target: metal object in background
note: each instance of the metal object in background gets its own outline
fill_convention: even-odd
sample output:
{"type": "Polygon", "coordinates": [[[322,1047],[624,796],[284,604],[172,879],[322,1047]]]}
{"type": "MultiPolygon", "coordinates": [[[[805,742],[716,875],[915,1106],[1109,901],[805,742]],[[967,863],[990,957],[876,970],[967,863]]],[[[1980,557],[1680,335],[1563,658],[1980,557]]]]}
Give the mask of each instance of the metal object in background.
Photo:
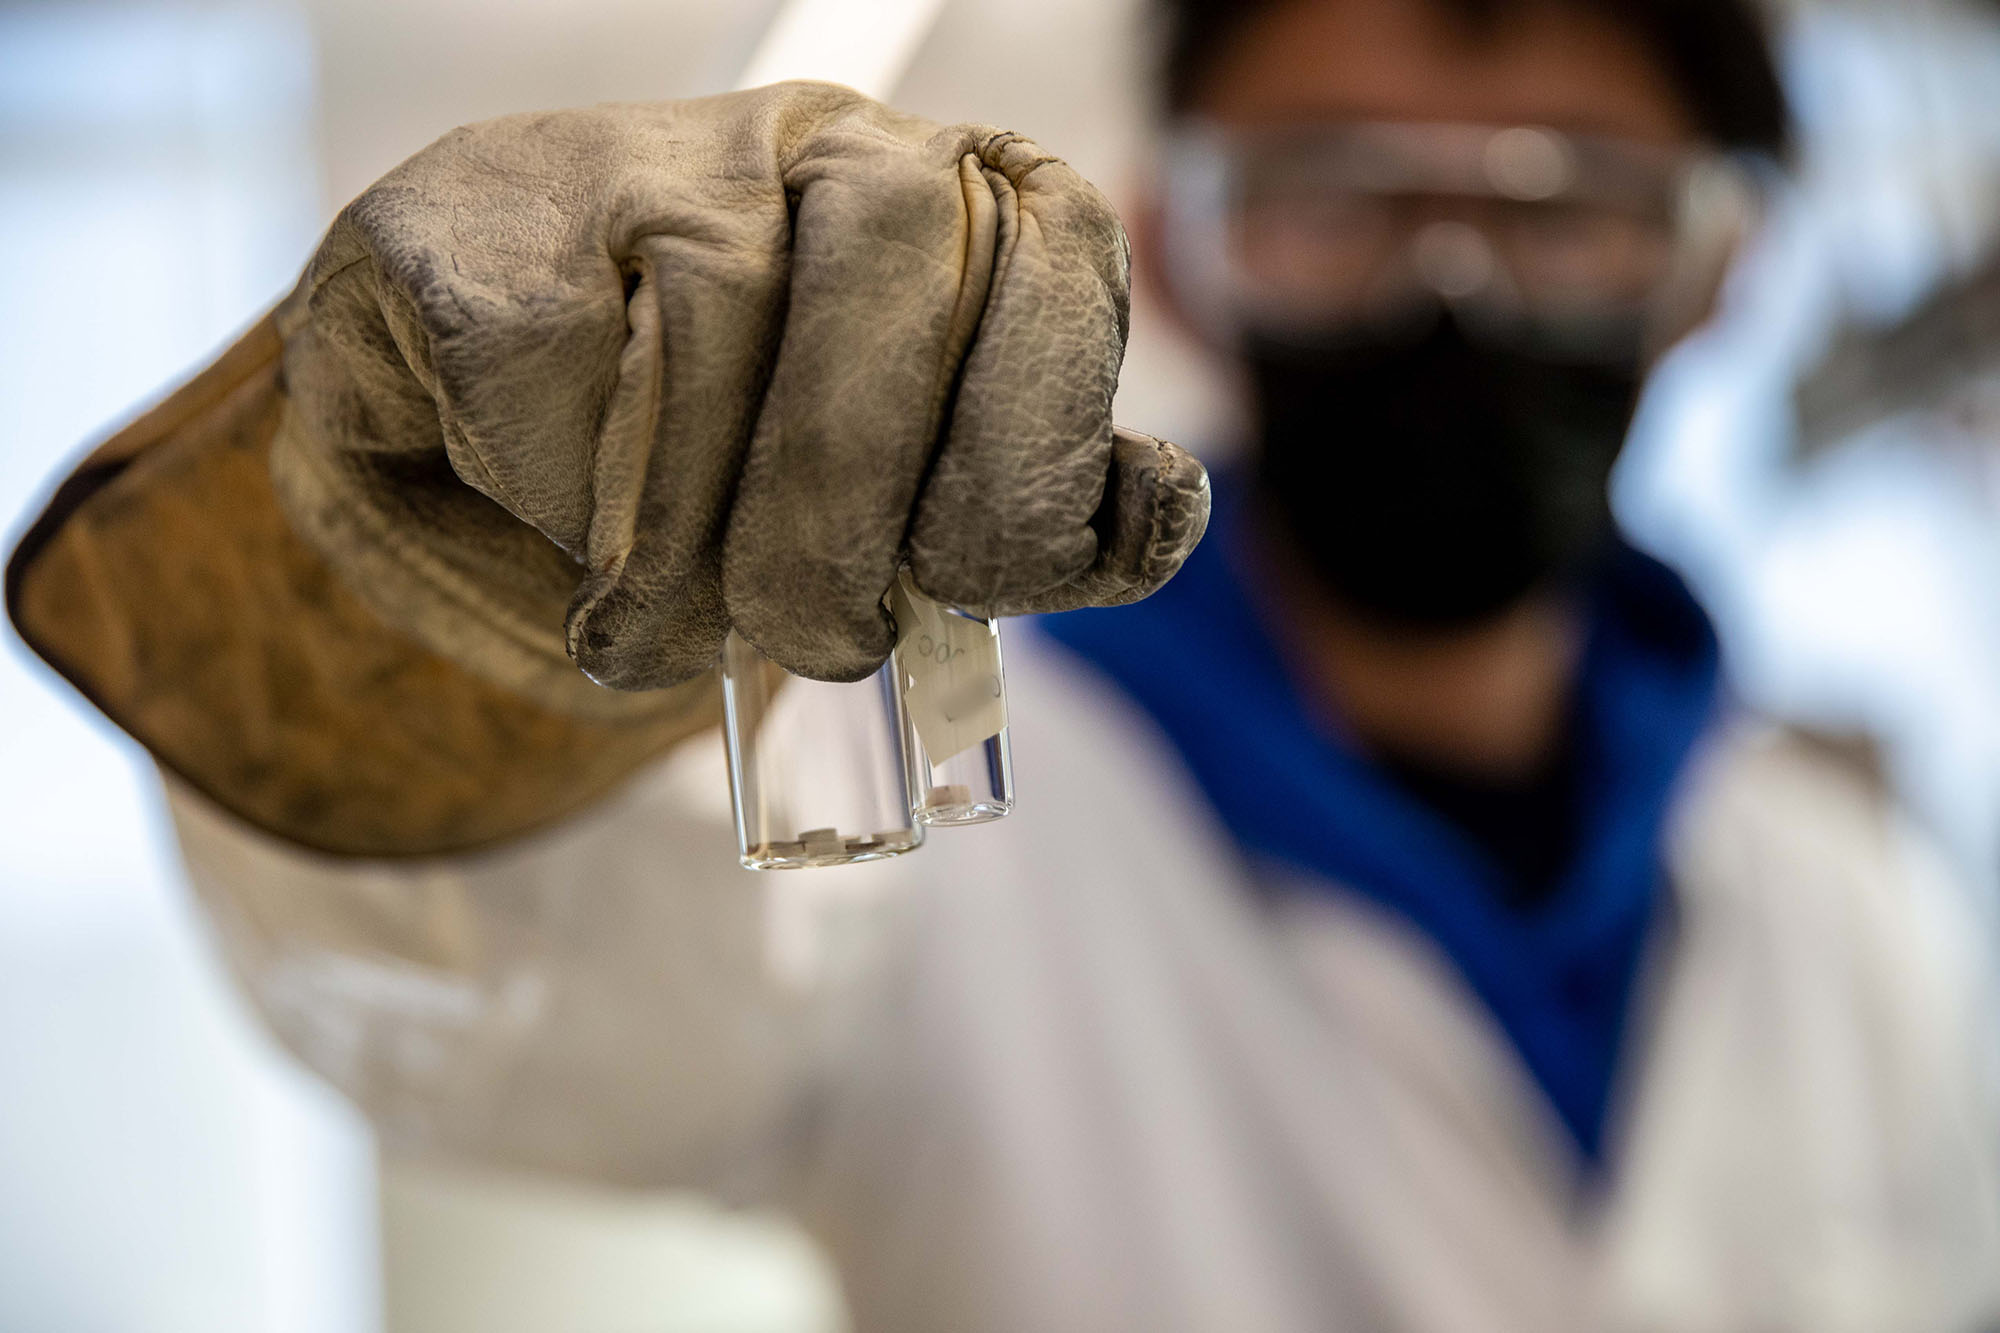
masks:
{"type": "Polygon", "coordinates": [[[1990,406],[1996,381],[2000,381],[2000,253],[1995,253],[1972,273],[1938,291],[1898,324],[1882,329],[1849,331],[1796,391],[1800,452],[1815,452],[1901,413],[1982,402],[1990,406]]]}

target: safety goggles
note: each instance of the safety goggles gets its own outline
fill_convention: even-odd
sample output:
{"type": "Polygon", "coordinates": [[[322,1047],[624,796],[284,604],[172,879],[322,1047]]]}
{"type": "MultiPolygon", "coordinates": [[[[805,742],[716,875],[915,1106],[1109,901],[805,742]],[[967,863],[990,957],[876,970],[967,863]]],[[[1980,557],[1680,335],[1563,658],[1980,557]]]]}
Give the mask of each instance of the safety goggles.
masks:
{"type": "Polygon", "coordinates": [[[1260,131],[1194,124],[1170,136],[1165,151],[1165,256],[1179,302],[1209,334],[1227,342],[1248,333],[1281,338],[1380,324],[1445,305],[1472,328],[1589,343],[1597,329],[1667,325],[1706,296],[1756,208],[1755,182],[1747,167],[1729,157],[1533,127],[1369,122],[1260,131]]]}

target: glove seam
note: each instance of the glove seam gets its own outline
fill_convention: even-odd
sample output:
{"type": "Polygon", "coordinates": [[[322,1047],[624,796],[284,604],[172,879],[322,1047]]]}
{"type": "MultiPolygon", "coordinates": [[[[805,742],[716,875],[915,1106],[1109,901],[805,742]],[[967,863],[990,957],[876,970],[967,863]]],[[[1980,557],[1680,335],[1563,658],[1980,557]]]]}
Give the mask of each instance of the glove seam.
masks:
{"type": "Polygon", "coordinates": [[[477,587],[462,587],[429,568],[431,554],[420,545],[399,540],[392,523],[366,504],[358,503],[312,448],[284,442],[294,434],[310,436],[287,398],[271,453],[273,480],[288,522],[385,621],[417,636],[427,646],[486,680],[540,701],[553,710],[579,718],[639,717],[650,711],[660,691],[621,691],[595,684],[562,649],[559,630],[544,637],[479,594],[477,587]],[[488,635],[509,661],[506,665],[452,648],[425,618],[396,615],[357,567],[372,560],[383,561],[449,615],[488,635]],[[317,504],[333,515],[331,522],[347,525],[360,541],[361,560],[336,561],[324,539],[324,523],[306,519],[303,512],[317,504]],[[280,456],[292,465],[279,467],[280,456]]]}
{"type": "Polygon", "coordinates": [[[373,262],[374,257],[365,251],[321,274],[315,275],[307,292],[308,300],[318,295],[326,286],[349,270],[361,264],[373,262]]]}
{"type": "MultiPolygon", "coordinates": [[[[376,546],[412,575],[464,611],[481,611],[481,619],[530,651],[540,650],[531,632],[504,623],[509,617],[489,617],[474,601],[421,569],[424,562],[407,558],[412,551],[422,552],[421,545],[400,540],[393,524],[384,520],[370,505],[354,503],[332,468],[323,466],[314,449],[287,449],[286,455],[303,463],[320,495],[360,529],[376,546]]],[[[280,436],[295,430],[306,434],[287,397],[284,401],[280,436]]]]}
{"type": "Polygon", "coordinates": [[[1062,163],[1062,159],[1042,151],[1034,141],[1015,131],[1002,131],[988,139],[980,155],[983,164],[1005,176],[1016,189],[1036,170],[1045,165],[1062,163]],[[1038,154],[1016,175],[1009,174],[999,159],[1006,147],[1018,142],[1036,149],[1038,154]]]}

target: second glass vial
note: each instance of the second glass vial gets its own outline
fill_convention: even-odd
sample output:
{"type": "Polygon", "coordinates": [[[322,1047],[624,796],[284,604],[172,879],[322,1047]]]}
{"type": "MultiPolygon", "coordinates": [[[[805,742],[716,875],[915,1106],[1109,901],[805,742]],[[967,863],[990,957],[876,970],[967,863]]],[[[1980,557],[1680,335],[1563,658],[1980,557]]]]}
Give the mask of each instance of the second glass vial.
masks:
{"type": "Polygon", "coordinates": [[[918,592],[905,569],[889,598],[898,631],[893,663],[902,700],[903,746],[913,818],[922,826],[973,824],[1003,818],[1014,803],[1006,695],[997,624],[988,618],[945,607],[918,592]]]}

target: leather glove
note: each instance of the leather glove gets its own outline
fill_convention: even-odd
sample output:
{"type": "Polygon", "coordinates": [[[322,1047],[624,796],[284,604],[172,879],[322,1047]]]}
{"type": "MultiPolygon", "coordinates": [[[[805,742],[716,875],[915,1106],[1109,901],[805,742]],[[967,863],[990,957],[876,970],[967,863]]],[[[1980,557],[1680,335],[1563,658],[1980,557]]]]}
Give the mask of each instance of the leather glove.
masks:
{"type": "Polygon", "coordinates": [[[1018,135],[975,126],[940,127],[832,85],[790,83],[721,97],[509,117],[457,130],[405,162],[343,210],[279,317],[287,404],[271,463],[286,515],[383,617],[505,685],[573,695],[571,660],[597,682],[629,690],[665,687],[708,670],[731,626],[786,669],[823,680],[858,680],[881,664],[894,641],[882,598],[902,561],[933,598],[998,615],[1135,600],[1165,582],[1200,537],[1209,505],[1204,471],[1178,447],[1114,428],[1109,414],[1127,328],[1129,249],[1112,208],[1072,170],[1018,135]]]}

